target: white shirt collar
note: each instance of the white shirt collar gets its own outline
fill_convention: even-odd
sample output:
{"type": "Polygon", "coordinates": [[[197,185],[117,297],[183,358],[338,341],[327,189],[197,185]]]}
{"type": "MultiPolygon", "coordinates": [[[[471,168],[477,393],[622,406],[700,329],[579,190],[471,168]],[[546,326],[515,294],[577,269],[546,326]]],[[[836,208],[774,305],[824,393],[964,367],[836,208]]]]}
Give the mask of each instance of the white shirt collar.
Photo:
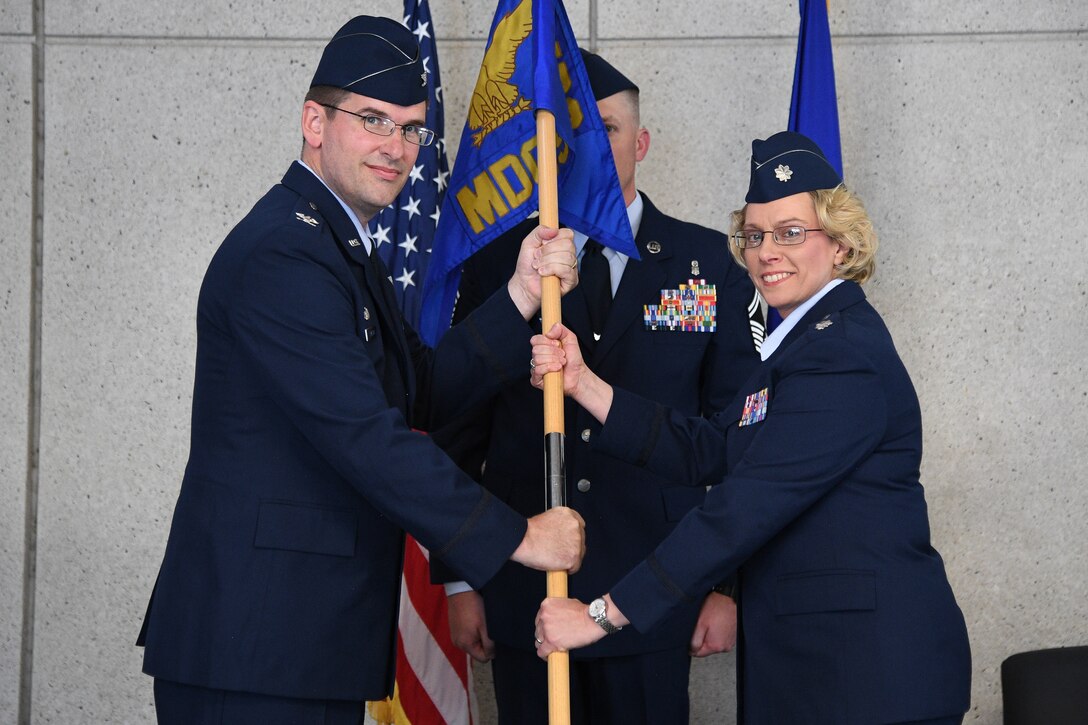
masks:
{"type": "Polygon", "coordinates": [[[373,245],[367,228],[362,224],[355,213],[328,185],[316,172],[303,161],[299,158],[298,163],[311,172],[329,191],[340,204],[354,225],[359,234],[368,255],[371,253],[373,245]]]}
{"type": "Polygon", "coordinates": [[[812,307],[829,292],[845,280],[835,279],[829,282],[820,290],[790,313],[763,342],[760,351],[762,361],[766,361],[778,348],[789,333],[812,307]]]}

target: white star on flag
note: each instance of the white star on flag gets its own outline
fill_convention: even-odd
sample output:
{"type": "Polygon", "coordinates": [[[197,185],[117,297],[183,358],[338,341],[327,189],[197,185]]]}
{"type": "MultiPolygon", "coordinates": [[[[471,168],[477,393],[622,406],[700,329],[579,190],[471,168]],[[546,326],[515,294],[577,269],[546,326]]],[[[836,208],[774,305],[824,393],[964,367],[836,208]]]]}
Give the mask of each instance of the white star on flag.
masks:
{"type": "Polygon", "coordinates": [[[409,221],[414,215],[420,215],[421,213],[419,209],[420,200],[413,197],[411,197],[407,200],[407,204],[401,207],[401,210],[407,212],[409,221]]]}
{"type": "Polygon", "coordinates": [[[416,29],[412,32],[417,36],[419,44],[423,44],[424,38],[431,38],[430,34],[428,30],[429,22],[417,22],[416,29]]]}
{"type": "Polygon", "coordinates": [[[412,186],[417,181],[422,181],[423,179],[422,173],[424,168],[423,163],[418,165],[414,165],[410,174],[410,179],[412,186]]]}
{"type": "Polygon", "coordinates": [[[433,179],[436,184],[438,192],[442,192],[446,188],[447,180],[450,172],[440,170],[439,171],[435,178],[433,179]]]}
{"type": "Polygon", "coordinates": [[[390,244],[391,241],[388,235],[392,228],[383,226],[380,223],[376,225],[376,229],[371,232],[371,240],[375,243],[376,248],[380,248],[382,244],[390,244]]]}
{"type": "Polygon", "coordinates": [[[402,284],[402,289],[405,289],[409,286],[415,286],[414,278],[415,272],[414,270],[410,271],[406,268],[404,268],[401,275],[394,280],[402,284]]]}
{"type": "Polygon", "coordinates": [[[398,245],[401,248],[405,250],[405,258],[407,259],[408,255],[413,252],[419,252],[415,245],[419,237],[406,234],[403,242],[398,245]]]}

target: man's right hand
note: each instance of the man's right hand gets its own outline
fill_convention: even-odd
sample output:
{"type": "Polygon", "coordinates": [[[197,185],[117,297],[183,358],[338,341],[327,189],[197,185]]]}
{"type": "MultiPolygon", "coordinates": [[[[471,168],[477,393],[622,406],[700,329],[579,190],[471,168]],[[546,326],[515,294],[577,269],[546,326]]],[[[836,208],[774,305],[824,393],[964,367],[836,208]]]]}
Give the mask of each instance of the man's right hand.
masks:
{"type": "Polygon", "coordinates": [[[483,663],[490,661],[494,656],[495,650],[494,643],[489,637],[486,626],[484,602],[482,596],[475,591],[470,590],[449,596],[447,600],[450,631],[452,642],[478,662],[483,663]]]}
{"type": "Polygon", "coordinates": [[[545,571],[566,571],[570,574],[577,572],[585,553],[584,521],[576,511],[567,507],[556,507],[528,519],[528,525],[524,538],[511,557],[512,560],[534,569],[545,571]]]}

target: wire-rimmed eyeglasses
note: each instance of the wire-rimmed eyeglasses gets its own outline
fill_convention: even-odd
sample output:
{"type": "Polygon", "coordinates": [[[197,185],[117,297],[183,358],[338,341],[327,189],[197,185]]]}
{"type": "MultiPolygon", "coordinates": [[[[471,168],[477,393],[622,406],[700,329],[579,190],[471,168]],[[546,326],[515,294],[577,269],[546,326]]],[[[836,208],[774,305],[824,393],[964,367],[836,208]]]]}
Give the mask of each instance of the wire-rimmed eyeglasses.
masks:
{"type": "Polygon", "coordinates": [[[756,230],[740,230],[733,234],[732,239],[738,248],[743,249],[759,247],[767,234],[771,234],[774,240],[778,245],[789,246],[802,244],[806,239],[807,232],[819,232],[823,229],[809,229],[796,225],[787,225],[764,231],[756,230]]]}
{"type": "Polygon", "coordinates": [[[362,119],[364,128],[370,132],[382,136],[391,136],[399,127],[405,141],[421,147],[429,146],[435,138],[435,132],[424,127],[411,124],[397,124],[391,119],[379,115],[358,113],[329,104],[320,103],[324,107],[340,111],[362,119]]]}

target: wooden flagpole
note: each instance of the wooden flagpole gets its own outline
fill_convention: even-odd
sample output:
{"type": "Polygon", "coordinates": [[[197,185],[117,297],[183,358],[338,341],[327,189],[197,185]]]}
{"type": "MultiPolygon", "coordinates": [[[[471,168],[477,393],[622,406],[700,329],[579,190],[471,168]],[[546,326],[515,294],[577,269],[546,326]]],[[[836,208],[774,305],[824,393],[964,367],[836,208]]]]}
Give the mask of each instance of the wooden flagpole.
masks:
{"type": "MultiPolygon", "coordinates": [[[[565,505],[564,438],[565,434],[563,378],[561,371],[544,375],[544,429],[545,433],[547,508],[565,505]]],[[[558,228],[557,152],[556,147],[555,118],[550,111],[536,110],[539,217],[540,225],[558,228]]],[[[549,725],[570,725],[570,687],[569,656],[568,652],[553,652],[548,656],[549,725]]],[[[561,320],[561,292],[558,277],[550,276],[543,279],[541,306],[542,325],[545,332],[561,320]]],[[[567,572],[550,570],[547,574],[547,596],[566,598],[568,594],[567,572]]]]}

